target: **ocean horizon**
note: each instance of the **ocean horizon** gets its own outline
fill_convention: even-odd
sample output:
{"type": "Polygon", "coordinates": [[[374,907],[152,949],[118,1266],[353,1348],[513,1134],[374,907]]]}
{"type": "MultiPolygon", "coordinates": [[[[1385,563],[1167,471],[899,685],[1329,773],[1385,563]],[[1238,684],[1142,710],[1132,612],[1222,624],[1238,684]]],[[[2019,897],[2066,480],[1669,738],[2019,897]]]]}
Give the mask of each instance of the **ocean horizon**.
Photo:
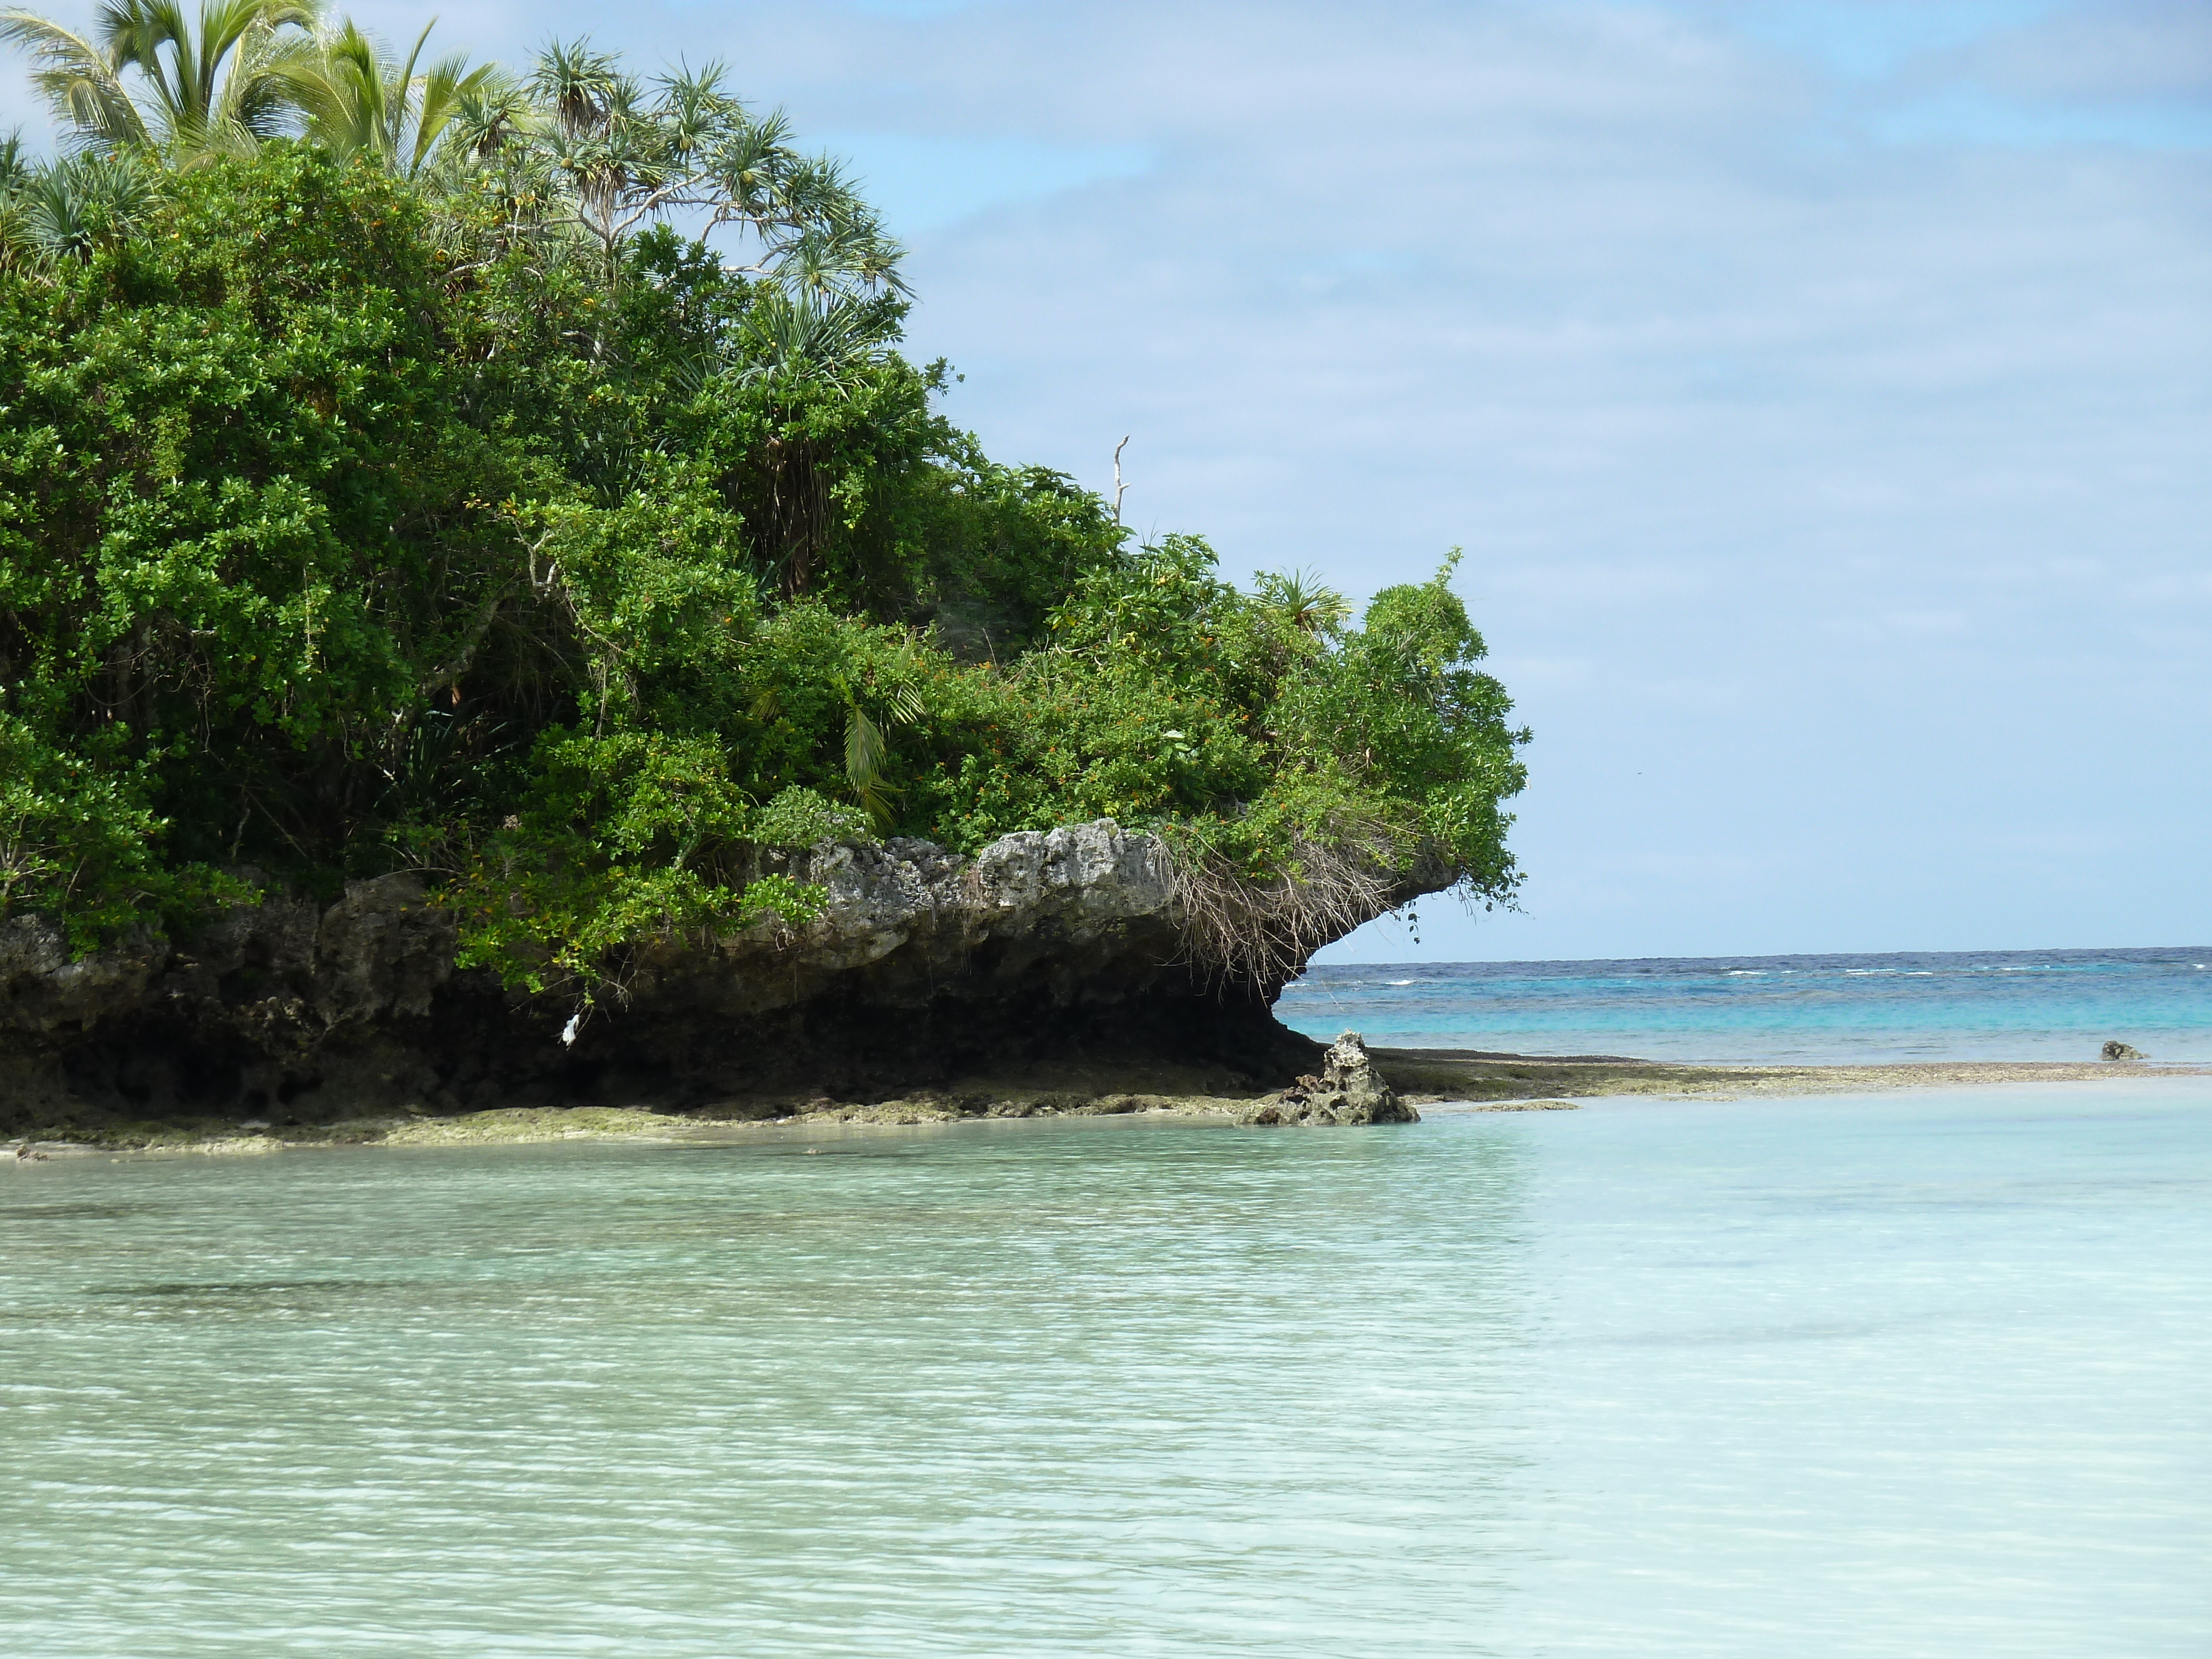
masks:
{"type": "Polygon", "coordinates": [[[1832,1064],[1961,1060],[2095,1060],[2106,1041],[2126,1042],[2154,1062],[2212,1060],[2212,945],[2103,949],[1866,953],[1474,963],[1317,965],[1285,990],[1275,1011],[1286,1025],[1321,1039],[1351,1028],[1381,1047],[1462,1048],[1540,1056],[1598,1055],[1683,1061],[1832,1064]]]}

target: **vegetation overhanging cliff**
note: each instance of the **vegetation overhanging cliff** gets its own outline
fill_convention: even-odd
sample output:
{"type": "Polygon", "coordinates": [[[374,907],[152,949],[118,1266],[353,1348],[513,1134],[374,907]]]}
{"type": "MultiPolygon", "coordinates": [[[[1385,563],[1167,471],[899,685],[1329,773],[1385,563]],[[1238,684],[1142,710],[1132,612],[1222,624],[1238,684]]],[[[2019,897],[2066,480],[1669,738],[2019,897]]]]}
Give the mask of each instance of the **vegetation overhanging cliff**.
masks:
{"type": "MultiPolygon", "coordinates": [[[[40,166],[0,145],[0,925],[15,953],[5,1041],[83,1059],[133,1031],[187,1073],[243,1079],[308,1029],[279,1017],[252,1060],[236,1047],[261,974],[305,1006],[295,946],[380,895],[410,894],[457,974],[387,1019],[447,1021],[411,1052],[507,1054],[498,1030],[568,1031],[561,1066],[508,1064],[510,1079],[570,1074],[581,1054],[688,1054],[715,1039],[763,1054],[759,1012],[666,986],[779,951],[820,1038],[780,1052],[867,1058],[854,971],[815,975],[851,870],[908,866],[924,890],[1054,831],[1140,848],[1162,902],[1114,924],[1110,967],[1052,931],[1054,994],[953,925],[902,1007],[960,1011],[973,1040],[1100,1042],[1117,1006],[1121,1039],[1261,1056],[1272,994],[1319,945],[1415,894],[1452,887],[1485,904],[1510,897],[1517,878],[1504,839],[1523,741],[1449,575],[1376,594],[1361,619],[1309,576],[1266,574],[1238,590],[1195,537],[1134,546],[1109,505],[1057,472],[995,464],[937,410],[953,377],[896,350],[908,303],[898,247],[838,169],[729,96],[714,70],[641,82],[582,45],[553,47],[526,79],[447,62],[422,75],[296,5],[216,9],[259,23],[195,44],[204,76],[175,85],[180,19],[130,0],[90,42],[9,15],[76,141],[69,158],[40,166]],[[140,1002],[57,1022],[34,1013],[60,951],[80,966],[140,961],[140,1002]],[[721,1011],[680,1037],[675,1006],[721,1011]]],[[[884,1065],[913,1063],[908,1042],[873,1045],[884,1065]]]]}
{"type": "Polygon", "coordinates": [[[455,1112],[529,1103],[694,1104],[811,1094],[861,1100],[1046,1061],[1081,1060],[1094,1073],[1170,1064],[1212,1074],[1222,1091],[1282,1082],[1315,1066],[1319,1047],[1276,1024],[1268,1008],[1278,985],[1212,976],[1186,950],[1181,881],[1162,842],[1106,821],[1001,837],[971,860],[914,839],[822,843],[805,852],[762,854],[824,896],[815,916],[796,927],[773,917],[741,930],[653,937],[627,950],[606,1009],[581,1009],[455,964],[456,920],[411,872],[355,883],[331,906],[280,893],[230,909],[181,947],[150,932],[74,960],[58,929],[39,916],[0,922],[0,1131],[70,1121],[74,1107],[139,1121],[228,1114],[294,1124],[396,1111],[455,1112]]]}

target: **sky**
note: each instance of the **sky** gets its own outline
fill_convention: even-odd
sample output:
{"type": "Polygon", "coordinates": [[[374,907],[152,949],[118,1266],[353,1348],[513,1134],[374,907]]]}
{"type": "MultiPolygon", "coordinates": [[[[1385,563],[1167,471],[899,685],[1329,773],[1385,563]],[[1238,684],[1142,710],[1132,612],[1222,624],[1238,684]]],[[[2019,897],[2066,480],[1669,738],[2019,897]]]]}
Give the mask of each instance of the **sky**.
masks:
{"type": "MultiPolygon", "coordinates": [[[[464,0],[438,7],[434,43],[518,64],[550,35],[586,33],[645,66],[720,58],[747,99],[787,108],[806,141],[848,158],[911,251],[911,350],[962,372],[945,407],[1004,461],[1050,465],[1103,489],[1125,434],[1126,516],[1145,532],[1202,532],[1238,580],[1261,568],[1315,568],[1358,602],[1466,549],[1457,583],[1534,738],[1511,842],[1527,875],[1516,911],[1474,915],[1441,897],[1333,947],[1325,960],[1524,959],[2208,944],[2212,925],[2212,27],[2204,0],[1653,0],[1652,3],[822,0],[795,7],[464,0]]],[[[362,24],[410,40],[434,8],[362,0],[362,24]]],[[[19,75],[0,74],[0,126],[46,127],[19,75]]]]}

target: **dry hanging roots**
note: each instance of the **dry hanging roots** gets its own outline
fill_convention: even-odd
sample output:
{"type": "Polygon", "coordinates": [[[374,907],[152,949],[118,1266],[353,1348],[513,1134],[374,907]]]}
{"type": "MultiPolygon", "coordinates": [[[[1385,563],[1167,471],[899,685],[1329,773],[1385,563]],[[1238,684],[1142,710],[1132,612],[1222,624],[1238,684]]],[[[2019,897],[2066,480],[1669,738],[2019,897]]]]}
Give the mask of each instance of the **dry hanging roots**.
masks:
{"type": "Polygon", "coordinates": [[[1171,849],[1180,927],[1190,962],[1209,981],[1232,980],[1260,985],[1277,985],[1298,972],[1314,951],[1394,908],[1387,847],[1359,845],[1335,848],[1301,840],[1288,863],[1296,872],[1259,882],[1237,874],[1212,854],[1171,849]]]}

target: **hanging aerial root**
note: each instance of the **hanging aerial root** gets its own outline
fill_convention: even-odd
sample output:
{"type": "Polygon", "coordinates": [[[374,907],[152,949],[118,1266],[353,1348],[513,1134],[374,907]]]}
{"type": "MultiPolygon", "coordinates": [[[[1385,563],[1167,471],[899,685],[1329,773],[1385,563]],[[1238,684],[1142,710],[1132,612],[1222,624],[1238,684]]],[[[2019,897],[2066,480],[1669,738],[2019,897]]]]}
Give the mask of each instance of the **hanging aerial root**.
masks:
{"type": "Polygon", "coordinates": [[[1179,846],[1170,848],[1179,921],[1189,962],[1207,981],[1235,981],[1267,986],[1278,986],[1301,971],[1311,953],[1395,908],[1391,848],[1379,839],[1334,846],[1302,839],[1295,845],[1283,874],[1261,881],[1240,874],[1210,850],[1179,846]]]}

